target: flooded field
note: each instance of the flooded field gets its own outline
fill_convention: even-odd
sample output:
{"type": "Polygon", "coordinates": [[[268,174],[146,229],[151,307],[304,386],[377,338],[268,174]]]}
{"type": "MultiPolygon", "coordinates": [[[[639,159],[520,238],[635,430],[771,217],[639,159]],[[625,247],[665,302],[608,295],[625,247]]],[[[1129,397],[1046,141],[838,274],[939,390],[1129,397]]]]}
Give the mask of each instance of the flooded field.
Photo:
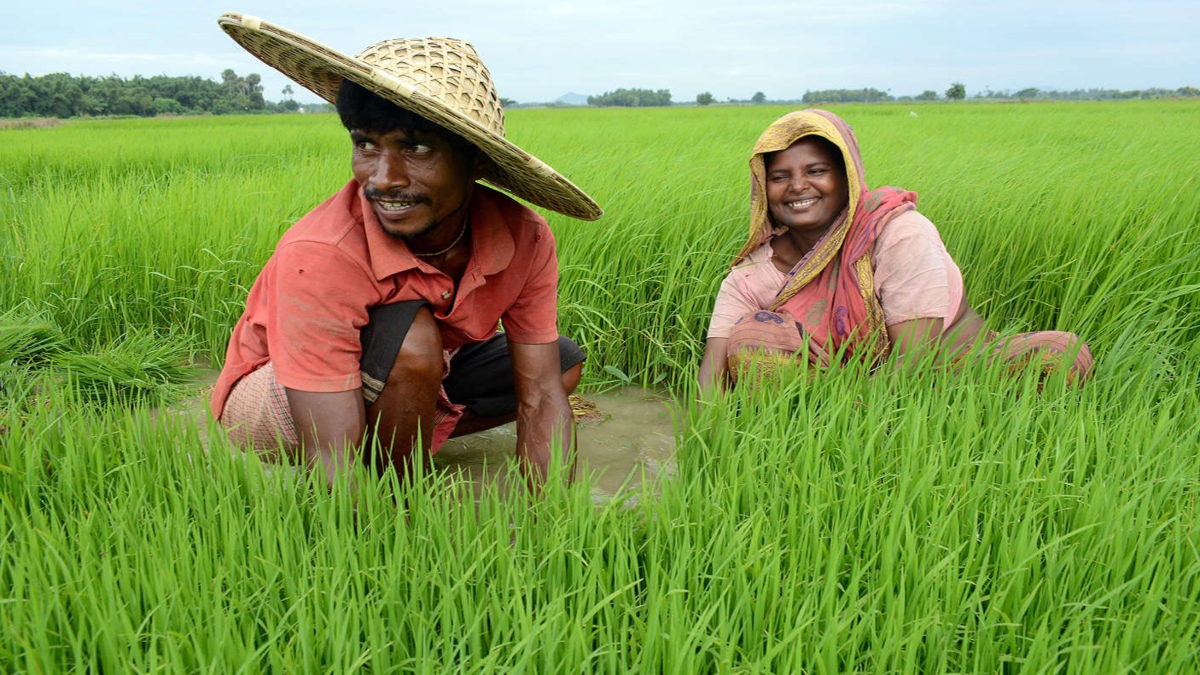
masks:
{"type": "MultiPolygon", "coordinates": [[[[645,483],[653,483],[674,473],[675,436],[673,414],[674,402],[663,394],[638,387],[628,386],[600,393],[585,393],[578,397],[588,410],[577,421],[578,478],[590,475],[593,499],[606,501],[622,490],[638,490],[645,483]]],[[[513,459],[516,440],[515,422],[491,430],[449,440],[434,457],[434,466],[445,474],[447,480],[463,478],[473,482],[477,489],[493,481],[507,490],[507,464],[513,459]]],[[[208,397],[217,373],[205,370],[198,377],[199,390],[180,404],[154,413],[155,419],[164,415],[186,418],[195,425],[206,446],[209,430],[208,397]]]]}
{"type": "MultiPolygon", "coordinates": [[[[579,453],[578,475],[582,478],[587,471],[592,477],[592,495],[595,500],[609,499],[624,488],[636,489],[649,482],[674,475],[675,436],[672,415],[672,402],[660,394],[637,387],[625,387],[604,393],[587,393],[581,397],[596,410],[577,424],[577,445],[579,453]]],[[[516,441],[515,422],[494,429],[448,441],[433,458],[436,467],[468,478],[478,486],[490,481],[504,481],[508,473],[504,467],[513,454],[516,441]]]]}

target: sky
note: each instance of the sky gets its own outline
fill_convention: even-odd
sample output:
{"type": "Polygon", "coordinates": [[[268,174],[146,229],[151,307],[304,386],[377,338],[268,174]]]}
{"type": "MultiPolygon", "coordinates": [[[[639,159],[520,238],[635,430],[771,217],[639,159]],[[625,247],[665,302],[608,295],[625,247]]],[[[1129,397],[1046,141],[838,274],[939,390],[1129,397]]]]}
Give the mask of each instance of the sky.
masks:
{"type": "MultiPolygon", "coordinates": [[[[376,42],[393,37],[449,36],[472,41],[489,69],[502,97],[525,103],[552,101],[569,92],[592,96],[620,88],[669,89],[675,102],[693,101],[698,93],[709,92],[718,100],[747,99],[760,90],[771,100],[800,99],[806,90],[874,88],[898,96],[944,90],[961,81],[971,97],[984,90],[1057,89],[1137,89],[1200,86],[1200,3],[1196,0],[825,0],[743,0],[725,3],[711,0],[449,0],[336,3],[305,0],[123,0],[23,0],[8,4],[0,24],[0,71],[11,74],[134,75],[195,75],[219,81],[222,70],[261,74],[267,100],[280,100],[288,79],[246,53],[217,27],[217,16],[228,10],[258,16],[351,55],[376,42]]],[[[318,97],[295,86],[299,102],[318,102],[318,97]]]]}

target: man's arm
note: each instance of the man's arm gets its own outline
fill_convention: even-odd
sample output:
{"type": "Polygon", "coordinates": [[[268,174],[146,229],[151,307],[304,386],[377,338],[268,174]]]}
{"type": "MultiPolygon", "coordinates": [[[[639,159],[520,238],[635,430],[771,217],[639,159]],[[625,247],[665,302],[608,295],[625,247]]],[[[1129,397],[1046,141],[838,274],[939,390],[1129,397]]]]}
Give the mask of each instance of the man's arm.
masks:
{"type": "Polygon", "coordinates": [[[573,441],[574,423],[572,411],[563,385],[558,346],[556,342],[545,344],[526,344],[509,341],[509,351],[512,364],[514,388],[517,399],[517,445],[516,452],[531,489],[537,489],[545,482],[550,464],[552,448],[556,443],[562,448],[564,465],[573,479],[575,464],[573,441]]]}
{"type": "Polygon", "coordinates": [[[351,467],[358,459],[358,450],[362,442],[365,426],[365,410],[361,390],[327,393],[307,392],[285,388],[300,439],[306,462],[310,470],[322,471],[328,485],[332,487],[337,473],[351,467]]]}

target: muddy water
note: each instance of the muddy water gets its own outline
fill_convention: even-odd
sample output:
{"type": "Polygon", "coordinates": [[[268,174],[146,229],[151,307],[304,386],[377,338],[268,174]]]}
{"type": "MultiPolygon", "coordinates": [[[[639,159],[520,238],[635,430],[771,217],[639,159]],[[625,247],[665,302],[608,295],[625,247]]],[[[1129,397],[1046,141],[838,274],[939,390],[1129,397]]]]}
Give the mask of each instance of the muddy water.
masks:
{"type": "MultiPolygon", "coordinates": [[[[636,387],[627,387],[603,393],[587,393],[580,396],[590,411],[577,423],[578,476],[590,475],[593,499],[601,502],[622,490],[639,490],[644,486],[657,491],[658,481],[674,474],[675,437],[672,416],[672,401],[662,395],[636,387]]],[[[467,479],[478,489],[493,482],[503,490],[510,488],[506,466],[512,459],[516,442],[515,423],[448,441],[434,457],[434,465],[442,471],[446,480],[467,479]]],[[[203,370],[198,378],[196,393],[171,408],[152,412],[153,417],[169,416],[183,418],[194,425],[207,448],[208,424],[208,399],[216,374],[203,370]]]]}
{"type": "MultiPolygon", "coordinates": [[[[610,498],[623,489],[639,490],[643,486],[656,490],[658,481],[674,474],[675,438],[671,402],[660,395],[637,387],[628,387],[604,393],[587,393],[582,396],[585,402],[595,406],[595,412],[578,422],[576,430],[580,477],[590,474],[593,498],[600,500],[610,498]]],[[[434,465],[451,475],[467,478],[478,487],[494,481],[503,489],[509,488],[507,478],[512,474],[504,467],[513,455],[516,442],[515,423],[487,431],[449,440],[434,457],[434,465]]]]}

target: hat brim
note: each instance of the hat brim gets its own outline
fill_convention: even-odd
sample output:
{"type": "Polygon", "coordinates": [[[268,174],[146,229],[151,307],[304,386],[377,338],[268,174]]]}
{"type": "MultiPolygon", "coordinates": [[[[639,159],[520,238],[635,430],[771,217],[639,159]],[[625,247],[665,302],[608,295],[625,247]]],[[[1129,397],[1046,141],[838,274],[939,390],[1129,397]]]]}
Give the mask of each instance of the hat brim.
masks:
{"type": "Polygon", "coordinates": [[[599,218],[603,212],[592,198],[547,164],[433,97],[427,95],[388,73],[301,35],[258,18],[237,13],[225,13],[217,22],[229,36],[254,56],[328,102],[336,104],[338,90],[343,79],[348,79],[384,98],[464,138],[485,153],[492,161],[482,180],[534,204],[574,218],[591,221],[599,218]]]}

